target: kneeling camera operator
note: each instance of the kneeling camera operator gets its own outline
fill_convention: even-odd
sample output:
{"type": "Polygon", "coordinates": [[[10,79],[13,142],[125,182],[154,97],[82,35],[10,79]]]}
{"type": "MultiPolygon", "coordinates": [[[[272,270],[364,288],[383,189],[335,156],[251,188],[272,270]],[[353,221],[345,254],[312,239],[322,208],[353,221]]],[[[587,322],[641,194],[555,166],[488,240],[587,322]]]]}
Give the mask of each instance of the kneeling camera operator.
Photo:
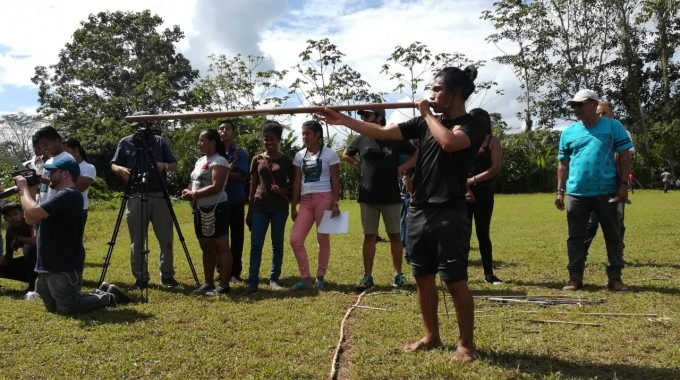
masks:
{"type": "Polygon", "coordinates": [[[53,196],[38,205],[30,191],[26,177],[20,175],[14,177],[20,196],[26,224],[39,224],[37,231],[37,254],[35,270],[38,274],[36,290],[48,311],[63,314],[71,314],[88,312],[96,309],[131,301],[130,297],[114,285],[108,285],[95,293],[80,293],[81,276],[84,265],[84,256],[81,212],[83,204],[82,194],[75,187],[75,181],[80,174],[79,165],[72,157],[58,159],[50,164],[45,164],[44,168],[49,171],[49,185],[55,192],[53,196]]]}

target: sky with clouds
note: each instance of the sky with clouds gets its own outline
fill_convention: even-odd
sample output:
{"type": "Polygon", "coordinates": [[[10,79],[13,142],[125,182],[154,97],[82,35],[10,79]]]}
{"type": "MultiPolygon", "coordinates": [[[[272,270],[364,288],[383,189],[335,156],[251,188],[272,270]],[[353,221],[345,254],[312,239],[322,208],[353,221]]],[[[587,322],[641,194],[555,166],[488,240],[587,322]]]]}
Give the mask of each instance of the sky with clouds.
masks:
{"type": "MultiPolygon", "coordinates": [[[[36,65],[47,66],[58,62],[58,53],[71,39],[71,35],[90,14],[102,11],[139,11],[147,9],[163,18],[165,28],[178,24],[187,36],[177,46],[177,50],[189,58],[193,66],[203,72],[209,63],[207,57],[211,54],[252,54],[266,57],[268,66],[281,70],[289,69],[299,61],[298,54],[306,48],[306,40],[328,38],[346,55],[342,61],[357,70],[375,91],[391,92],[395,85],[380,69],[397,46],[406,46],[416,41],[423,43],[433,52],[463,53],[471,59],[488,61],[486,66],[479,69],[478,81],[496,81],[506,95],[487,94],[470,100],[468,108],[481,106],[491,112],[499,112],[512,127],[521,125],[514,115],[522,108],[515,99],[520,92],[519,83],[510,69],[492,62],[492,58],[501,54],[499,49],[484,39],[495,30],[490,23],[479,18],[483,10],[491,9],[492,1],[482,0],[190,0],[177,1],[157,0],[34,0],[19,2],[5,3],[0,14],[0,113],[35,112],[37,105],[37,88],[30,82],[36,65]]],[[[405,117],[395,112],[388,112],[388,121],[399,121],[405,117]]],[[[387,101],[406,100],[395,95],[387,101]]]]}

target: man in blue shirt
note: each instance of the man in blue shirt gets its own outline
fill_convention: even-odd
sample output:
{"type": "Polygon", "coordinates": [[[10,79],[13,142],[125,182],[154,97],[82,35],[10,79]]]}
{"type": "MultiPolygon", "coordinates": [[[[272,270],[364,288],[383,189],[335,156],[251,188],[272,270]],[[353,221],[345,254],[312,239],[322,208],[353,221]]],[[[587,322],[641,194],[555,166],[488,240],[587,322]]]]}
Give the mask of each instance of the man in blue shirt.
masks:
{"type": "MultiPolygon", "coordinates": [[[[160,251],[160,259],[161,285],[170,288],[180,285],[175,279],[173,248],[173,220],[163,192],[163,186],[167,186],[167,173],[177,169],[177,161],[166,140],[159,136],[154,135],[148,136],[138,131],[139,135],[135,134],[124,137],[119,141],[115,154],[111,161],[111,171],[120,176],[125,183],[133,181],[130,190],[130,197],[126,206],[126,218],[131,241],[131,270],[135,280],[134,289],[147,289],[149,280],[148,264],[143,257],[143,253],[148,235],[148,229],[149,221],[153,226],[153,230],[159,243],[160,251]],[[142,154],[146,143],[155,161],[155,165],[150,161],[149,156],[142,154]],[[130,178],[132,170],[136,168],[137,178],[130,178]],[[139,141],[139,136],[146,136],[149,141],[139,141]],[[157,171],[160,175],[154,175],[153,171],[157,171]]],[[[130,125],[139,129],[142,123],[136,122],[130,125]]],[[[145,113],[139,112],[134,115],[139,115],[145,113]]]]}
{"type": "Polygon", "coordinates": [[[250,162],[246,151],[236,146],[234,141],[236,126],[231,120],[224,120],[219,122],[218,129],[225,147],[226,157],[230,165],[230,169],[225,191],[227,194],[227,202],[229,206],[229,216],[230,246],[232,253],[233,261],[231,277],[231,282],[234,283],[244,282],[240,276],[242,271],[242,254],[244,241],[245,219],[245,182],[248,175],[250,162]]]}
{"type": "Polygon", "coordinates": [[[108,306],[130,302],[130,297],[114,285],[108,285],[96,293],[80,293],[81,276],[84,264],[84,257],[81,214],[83,201],[80,191],[75,188],[75,181],[80,173],[79,165],[73,158],[65,157],[44,166],[49,172],[49,185],[54,191],[54,195],[40,204],[36,204],[35,197],[30,190],[24,177],[18,176],[14,178],[20,193],[25,219],[28,224],[39,224],[37,235],[37,257],[35,270],[38,274],[36,289],[48,311],[63,314],[83,313],[108,306]]]}
{"type": "Polygon", "coordinates": [[[590,213],[595,212],[599,218],[606,244],[608,259],[607,272],[609,288],[614,291],[623,291],[627,290],[621,279],[623,264],[623,243],[620,231],[622,225],[617,211],[628,198],[628,175],[630,171],[630,151],[632,143],[621,123],[616,120],[601,117],[597,114],[598,96],[594,91],[585,89],[578,92],[567,104],[571,106],[578,121],[563,131],[560,140],[558,157],[556,206],[560,211],[565,209],[565,192],[569,197],[566,205],[569,237],[567,241],[569,281],[562,289],[572,291],[582,288],[585,265],[585,251],[583,242],[590,213]],[[618,172],[615,160],[615,153],[619,156],[618,172]]]}

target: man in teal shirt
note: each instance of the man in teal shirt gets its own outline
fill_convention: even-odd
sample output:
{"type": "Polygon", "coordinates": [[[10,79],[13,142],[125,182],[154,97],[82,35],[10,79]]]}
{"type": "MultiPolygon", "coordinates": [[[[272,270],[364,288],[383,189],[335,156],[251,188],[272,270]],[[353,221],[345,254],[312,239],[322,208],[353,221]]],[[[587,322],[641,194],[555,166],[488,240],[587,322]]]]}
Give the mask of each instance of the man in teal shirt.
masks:
{"type": "Polygon", "coordinates": [[[563,131],[560,140],[558,158],[556,207],[560,210],[565,210],[565,192],[569,197],[566,205],[569,237],[567,241],[569,281],[563,290],[579,290],[583,285],[583,276],[585,268],[585,252],[583,241],[590,213],[595,212],[599,218],[605,240],[608,259],[607,272],[609,288],[614,291],[623,291],[627,290],[621,279],[623,264],[623,244],[620,232],[621,224],[618,214],[618,208],[627,200],[628,192],[627,186],[630,167],[630,151],[632,143],[621,123],[616,120],[601,117],[597,114],[598,96],[593,90],[580,90],[567,104],[573,109],[578,121],[563,131]],[[618,152],[620,164],[617,170],[614,154],[618,152]]]}

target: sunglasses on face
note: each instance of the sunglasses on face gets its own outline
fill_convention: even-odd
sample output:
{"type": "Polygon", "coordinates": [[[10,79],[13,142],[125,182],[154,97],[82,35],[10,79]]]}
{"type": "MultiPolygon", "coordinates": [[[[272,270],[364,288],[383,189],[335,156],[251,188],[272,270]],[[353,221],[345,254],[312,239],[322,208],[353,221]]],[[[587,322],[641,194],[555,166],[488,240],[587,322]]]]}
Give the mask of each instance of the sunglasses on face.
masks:
{"type": "Polygon", "coordinates": [[[372,118],[375,116],[375,113],[363,113],[360,115],[362,120],[364,120],[372,118]]]}
{"type": "Polygon", "coordinates": [[[590,101],[584,101],[582,102],[572,102],[570,105],[572,109],[579,108],[583,106],[585,104],[590,103],[590,101]]]}

